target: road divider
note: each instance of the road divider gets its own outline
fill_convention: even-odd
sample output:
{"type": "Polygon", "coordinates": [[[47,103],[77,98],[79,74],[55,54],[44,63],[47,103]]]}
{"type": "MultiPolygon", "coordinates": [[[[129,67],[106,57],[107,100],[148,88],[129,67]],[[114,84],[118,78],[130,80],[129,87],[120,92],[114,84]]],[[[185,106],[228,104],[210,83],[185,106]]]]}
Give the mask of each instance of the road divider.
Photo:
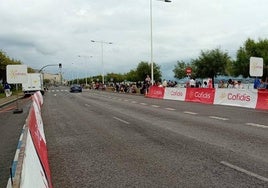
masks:
{"type": "Polygon", "coordinates": [[[6,188],[27,188],[31,187],[46,188],[52,188],[51,174],[49,166],[48,158],[48,154],[45,137],[43,123],[41,115],[41,109],[43,102],[43,97],[40,92],[36,92],[32,97],[32,104],[30,108],[28,116],[26,120],[25,128],[23,136],[20,139],[21,145],[20,149],[18,156],[18,160],[13,162],[13,164],[16,163],[16,165],[12,165],[12,172],[6,188]]]}

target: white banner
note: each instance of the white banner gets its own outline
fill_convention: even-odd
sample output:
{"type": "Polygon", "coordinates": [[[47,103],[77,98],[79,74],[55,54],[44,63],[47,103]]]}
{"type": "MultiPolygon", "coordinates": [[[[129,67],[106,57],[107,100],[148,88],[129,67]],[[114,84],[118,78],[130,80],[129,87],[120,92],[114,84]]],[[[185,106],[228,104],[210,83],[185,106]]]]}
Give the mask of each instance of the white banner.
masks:
{"type": "Polygon", "coordinates": [[[262,77],[263,75],[263,58],[257,57],[250,57],[250,76],[257,77],[262,77]]]}
{"type": "Polygon", "coordinates": [[[166,87],[165,90],[164,95],[164,99],[176,100],[185,101],[186,92],[186,88],[178,88],[166,87]]]}
{"type": "Polygon", "coordinates": [[[7,65],[6,69],[7,81],[10,84],[18,84],[27,83],[28,79],[27,74],[27,66],[25,65],[7,65]]]}
{"type": "Polygon", "coordinates": [[[235,89],[226,89],[222,88],[224,89],[216,89],[215,93],[214,104],[227,105],[231,106],[235,106],[251,108],[255,108],[257,103],[257,99],[258,93],[257,95],[257,90],[253,90],[235,89]]]}

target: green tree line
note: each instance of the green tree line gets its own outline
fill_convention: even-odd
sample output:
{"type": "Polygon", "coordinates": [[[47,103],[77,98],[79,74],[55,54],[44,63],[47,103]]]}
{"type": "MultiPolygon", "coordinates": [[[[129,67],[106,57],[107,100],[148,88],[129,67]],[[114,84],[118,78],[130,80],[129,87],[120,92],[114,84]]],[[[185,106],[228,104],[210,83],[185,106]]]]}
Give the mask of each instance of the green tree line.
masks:
{"type": "Polygon", "coordinates": [[[214,84],[214,78],[219,75],[232,76],[238,76],[242,75],[245,78],[250,77],[249,72],[249,67],[250,57],[262,57],[264,61],[264,70],[262,79],[267,81],[268,71],[268,39],[259,39],[257,42],[249,38],[245,42],[237,51],[235,60],[230,57],[228,53],[218,48],[210,50],[202,51],[201,52],[198,58],[190,60],[190,62],[178,61],[173,70],[175,76],[174,77],[179,79],[187,77],[185,71],[187,67],[192,67],[192,72],[191,76],[199,78],[212,78],[214,84]]]}

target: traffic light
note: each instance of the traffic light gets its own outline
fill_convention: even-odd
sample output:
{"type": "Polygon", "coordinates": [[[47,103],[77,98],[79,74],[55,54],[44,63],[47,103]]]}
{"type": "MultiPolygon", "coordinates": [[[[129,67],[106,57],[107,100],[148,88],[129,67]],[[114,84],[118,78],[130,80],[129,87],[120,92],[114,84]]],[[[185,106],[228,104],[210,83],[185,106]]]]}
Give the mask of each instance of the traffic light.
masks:
{"type": "Polygon", "coordinates": [[[59,68],[62,68],[62,64],[60,62],[59,64],[59,68]]]}

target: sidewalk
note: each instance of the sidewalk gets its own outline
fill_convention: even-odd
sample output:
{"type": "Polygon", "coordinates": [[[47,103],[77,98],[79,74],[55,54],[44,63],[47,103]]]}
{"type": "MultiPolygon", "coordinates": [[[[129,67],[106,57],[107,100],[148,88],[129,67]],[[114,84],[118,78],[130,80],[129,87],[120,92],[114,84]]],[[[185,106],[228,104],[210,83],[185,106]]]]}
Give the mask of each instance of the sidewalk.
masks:
{"type": "Polygon", "coordinates": [[[17,100],[17,96],[18,98],[19,99],[20,99],[24,96],[22,92],[21,94],[19,94],[17,95],[17,94],[9,96],[9,97],[0,98],[0,107],[2,107],[11,103],[17,100]]]}

